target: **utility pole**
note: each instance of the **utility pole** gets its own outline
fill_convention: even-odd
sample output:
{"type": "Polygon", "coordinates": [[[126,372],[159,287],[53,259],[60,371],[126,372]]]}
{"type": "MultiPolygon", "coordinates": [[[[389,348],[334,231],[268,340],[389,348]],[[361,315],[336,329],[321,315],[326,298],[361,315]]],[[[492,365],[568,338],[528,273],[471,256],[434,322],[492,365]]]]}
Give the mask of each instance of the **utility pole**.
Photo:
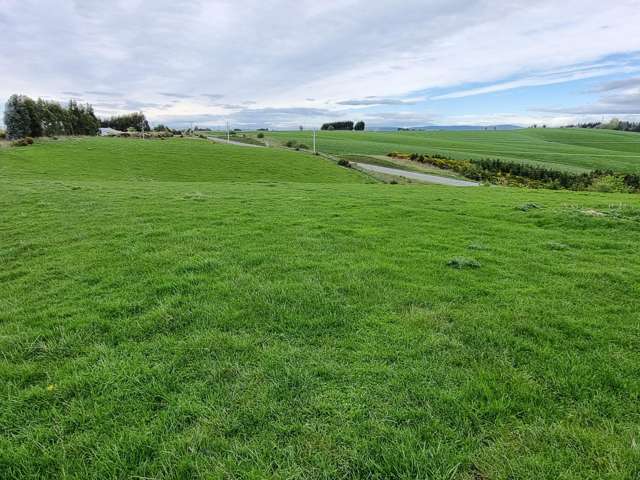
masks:
{"type": "Polygon", "coordinates": [[[144,139],[144,115],[142,111],[141,113],[141,139],[145,140],[144,139]]]}

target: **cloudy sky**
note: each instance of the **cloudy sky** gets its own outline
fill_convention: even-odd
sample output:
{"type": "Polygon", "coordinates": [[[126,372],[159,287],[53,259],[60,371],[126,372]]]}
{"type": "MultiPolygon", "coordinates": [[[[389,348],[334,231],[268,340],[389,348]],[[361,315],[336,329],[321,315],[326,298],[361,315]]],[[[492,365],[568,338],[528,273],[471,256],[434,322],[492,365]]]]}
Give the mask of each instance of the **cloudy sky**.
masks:
{"type": "Polygon", "coordinates": [[[227,120],[241,128],[314,126],[325,120],[362,119],[372,126],[414,126],[430,124],[461,124],[548,123],[553,125],[612,116],[640,120],[640,0],[596,1],[576,0],[403,0],[209,0],[0,0],[0,29],[4,45],[0,57],[0,103],[14,92],[64,101],[73,98],[92,103],[101,116],[141,109],[153,123],[223,125],[227,120]]]}

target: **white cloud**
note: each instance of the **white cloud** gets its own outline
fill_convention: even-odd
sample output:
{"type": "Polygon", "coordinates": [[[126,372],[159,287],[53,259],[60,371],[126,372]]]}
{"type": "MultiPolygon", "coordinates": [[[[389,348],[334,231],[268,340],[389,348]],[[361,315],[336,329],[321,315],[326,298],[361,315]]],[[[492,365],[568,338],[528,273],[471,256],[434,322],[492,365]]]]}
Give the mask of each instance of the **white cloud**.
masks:
{"type": "Polygon", "coordinates": [[[518,88],[535,86],[550,85],[617,74],[626,74],[639,71],[640,67],[628,65],[606,65],[608,66],[596,67],[592,66],[587,68],[570,71],[553,72],[534,75],[527,77],[511,81],[497,83],[482,87],[466,89],[432,97],[431,100],[438,100],[460,98],[496,92],[518,88]]]}
{"type": "MultiPolygon", "coordinates": [[[[625,71],[624,61],[602,64],[603,57],[640,51],[640,6],[637,0],[622,0],[605,5],[596,0],[556,0],[493,2],[486,0],[378,0],[374,2],[363,0],[273,0],[267,3],[256,0],[156,0],[150,3],[139,0],[0,0],[0,26],[4,39],[10,39],[0,58],[0,101],[15,92],[64,100],[73,95],[95,103],[99,113],[110,114],[139,104],[153,120],[172,118],[215,118],[233,113],[243,118],[251,114],[282,125],[314,121],[346,112],[343,107],[401,109],[414,102],[415,92],[436,88],[458,88],[458,97],[518,87],[565,81],[625,71]],[[464,86],[471,83],[492,85],[472,90],[464,86]],[[582,70],[566,70],[572,65],[581,65],[582,70]]],[[[434,115],[388,111],[389,122],[411,115],[426,120],[434,115]]]]}
{"type": "Polygon", "coordinates": [[[420,100],[425,100],[421,98],[413,99],[384,98],[373,96],[368,96],[368,97],[356,99],[344,100],[335,102],[336,105],[351,106],[368,106],[391,105],[414,105],[420,100]]]}

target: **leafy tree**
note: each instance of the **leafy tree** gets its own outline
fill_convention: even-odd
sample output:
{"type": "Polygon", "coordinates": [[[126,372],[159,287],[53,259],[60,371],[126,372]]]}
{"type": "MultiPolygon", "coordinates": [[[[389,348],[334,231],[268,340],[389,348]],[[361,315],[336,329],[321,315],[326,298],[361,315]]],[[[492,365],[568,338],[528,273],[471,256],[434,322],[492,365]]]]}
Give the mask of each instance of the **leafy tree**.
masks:
{"type": "Polygon", "coordinates": [[[353,129],[357,131],[364,131],[365,129],[365,124],[363,121],[359,121],[355,124],[353,129]]]}

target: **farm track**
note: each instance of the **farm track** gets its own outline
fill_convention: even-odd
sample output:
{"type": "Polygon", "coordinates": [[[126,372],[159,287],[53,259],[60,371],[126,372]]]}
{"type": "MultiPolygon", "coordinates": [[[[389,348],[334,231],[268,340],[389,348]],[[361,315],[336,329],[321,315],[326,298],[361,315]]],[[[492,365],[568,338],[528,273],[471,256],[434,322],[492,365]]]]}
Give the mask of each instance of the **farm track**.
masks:
{"type": "Polygon", "coordinates": [[[215,137],[207,137],[208,140],[223,144],[239,146],[246,147],[251,147],[264,148],[264,146],[240,142],[229,140],[227,140],[215,137]]]}
{"type": "Polygon", "coordinates": [[[403,170],[367,164],[354,162],[356,167],[367,171],[406,178],[435,184],[459,187],[476,187],[480,185],[479,183],[465,180],[460,180],[422,173],[403,170]]]}

